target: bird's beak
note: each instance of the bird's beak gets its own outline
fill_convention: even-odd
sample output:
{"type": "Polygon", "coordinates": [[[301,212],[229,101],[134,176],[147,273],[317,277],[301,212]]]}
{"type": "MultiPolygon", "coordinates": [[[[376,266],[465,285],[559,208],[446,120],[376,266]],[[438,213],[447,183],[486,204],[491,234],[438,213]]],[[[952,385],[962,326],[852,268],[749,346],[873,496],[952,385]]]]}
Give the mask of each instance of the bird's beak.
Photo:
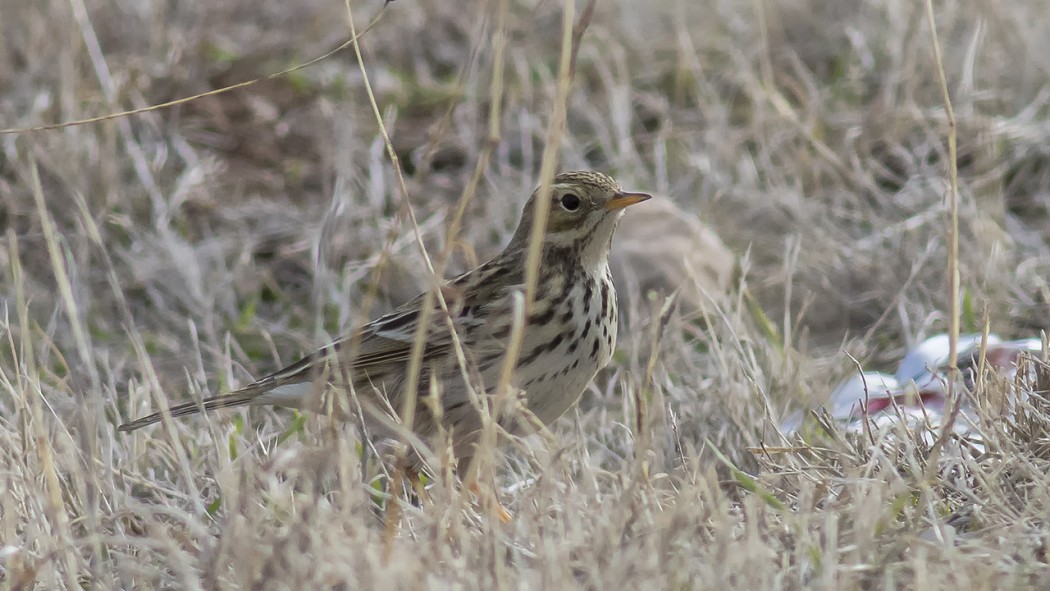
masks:
{"type": "Polygon", "coordinates": [[[606,202],[605,207],[607,210],[614,211],[621,210],[627,207],[647,200],[652,197],[650,194],[637,192],[620,192],[613,196],[610,200],[606,202]]]}

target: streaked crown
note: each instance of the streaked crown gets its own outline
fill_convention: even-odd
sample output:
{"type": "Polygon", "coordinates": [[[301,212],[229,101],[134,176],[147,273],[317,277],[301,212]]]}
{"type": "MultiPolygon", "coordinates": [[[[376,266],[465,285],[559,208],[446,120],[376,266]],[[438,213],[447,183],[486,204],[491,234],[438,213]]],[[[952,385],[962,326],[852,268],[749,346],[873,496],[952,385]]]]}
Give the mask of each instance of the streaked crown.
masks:
{"type": "MultiPolygon", "coordinates": [[[[571,248],[585,258],[591,259],[600,258],[600,262],[604,263],[613,233],[625,207],[651,198],[649,194],[624,191],[619,183],[608,175],[592,171],[573,171],[556,174],[547,197],[550,201],[544,241],[549,245],[571,248]]],[[[519,225],[509,247],[526,248],[534,225],[536,201],[541,197],[537,188],[524,207],[519,225]]]]}

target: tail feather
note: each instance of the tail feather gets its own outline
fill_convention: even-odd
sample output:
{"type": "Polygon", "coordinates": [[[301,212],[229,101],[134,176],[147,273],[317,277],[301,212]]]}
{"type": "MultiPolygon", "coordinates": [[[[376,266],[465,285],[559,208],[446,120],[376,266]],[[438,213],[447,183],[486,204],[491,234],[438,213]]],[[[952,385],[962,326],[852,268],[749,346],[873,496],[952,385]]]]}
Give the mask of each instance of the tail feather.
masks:
{"type": "MultiPolygon", "coordinates": [[[[261,378],[255,382],[232,392],[207,398],[199,402],[187,402],[171,407],[168,411],[172,418],[176,418],[212,410],[240,406],[256,402],[262,404],[275,404],[287,406],[299,406],[288,401],[276,401],[265,397],[265,395],[289,383],[309,380],[305,377],[314,367],[317,361],[329,353],[338,349],[338,345],[332,345],[305,357],[287,367],[261,378]]],[[[162,421],[163,412],[157,412],[123,424],[117,428],[118,432],[129,432],[162,421]]]]}
{"type": "MultiPolygon", "coordinates": [[[[199,402],[188,402],[171,407],[168,411],[172,418],[176,418],[194,414],[199,412],[245,405],[250,403],[260,395],[259,390],[247,388],[230,393],[211,397],[199,402]]],[[[161,421],[163,417],[163,412],[158,412],[120,425],[117,430],[121,432],[129,432],[161,421]]]]}

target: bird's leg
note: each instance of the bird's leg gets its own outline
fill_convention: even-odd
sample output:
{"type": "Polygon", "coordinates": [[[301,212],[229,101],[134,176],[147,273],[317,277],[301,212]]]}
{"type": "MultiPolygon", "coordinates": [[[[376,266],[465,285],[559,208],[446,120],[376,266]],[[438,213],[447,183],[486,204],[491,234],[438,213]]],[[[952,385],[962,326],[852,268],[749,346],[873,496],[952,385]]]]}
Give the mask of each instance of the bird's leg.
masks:
{"type": "Polygon", "coordinates": [[[382,538],[382,554],[384,563],[389,560],[393,547],[393,541],[400,522],[401,513],[400,500],[400,493],[404,471],[401,466],[404,458],[399,458],[397,466],[394,471],[389,484],[384,519],[385,526],[382,538]]]}
{"type": "Polygon", "coordinates": [[[421,504],[431,500],[425,486],[422,481],[420,472],[412,467],[406,466],[404,468],[404,472],[409,482],[412,491],[414,491],[421,504]]]}
{"type": "MultiPolygon", "coordinates": [[[[501,504],[495,491],[493,489],[493,494],[491,498],[497,516],[502,523],[508,524],[512,521],[513,516],[508,509],[501,504]]],[[[485,504],[483,501],[484,497],[479,485],[476,480],[469,485],[468,490],[477,497],[480,504],[483,508],[485,504]]]]}
{"type": "Polygon", "coordinates": [[[512,520],[512,514],[500,503],[497,491],[493,488],[490,495],[484,494],[478,480],[479,476],[474,457],[460,462],[457,468],[457,472],[462,475],[461,478],[464,483],[469,482],[467,488],[477,499],[478,505],[484,508],[487,506],[486,500],[490,500],[493,506],[496,515],[502,523],[509,524],[512,520]]]}
{"type": "Polygon", "coordinates": [[[388,497],[384,520],[385,526],[383,539],[384,557],[388,557],[392,547],[392,543],[401,518],[401,497],[405,478],[408,482],[410,494],[414,492],[421,504],[431,500],[421,479],[420,472],[411,466],[403,454],[399,454],[390,482],[388,490],[388,497]]]}

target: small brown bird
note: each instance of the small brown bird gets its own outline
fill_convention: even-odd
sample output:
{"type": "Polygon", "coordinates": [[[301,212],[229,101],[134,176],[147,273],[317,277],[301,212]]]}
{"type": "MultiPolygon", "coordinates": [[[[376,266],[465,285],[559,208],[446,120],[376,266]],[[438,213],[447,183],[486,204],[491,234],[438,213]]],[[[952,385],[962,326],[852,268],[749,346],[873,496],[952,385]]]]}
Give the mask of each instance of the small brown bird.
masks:
{"type": "MultiPolygon", "coordinates": [[[[493,259],[451,281],[443,288],[451,321],[465,356],[467,372],[459,361],[449,324],[437,303],[429,319],[416,393],[419,401],[411,429],[428,444],[441,424],[451,435],[454,456],[461,462],[472,457],[482,424],[480,410],[469,391],[490,393],[499,381],[513,325],[515,295],[524,291],[529,239],[534,223],[534,201],[551,199],[544,235],[535,301],[522,329],[523,339],[511,384],[525,392],[525,406],[544,424],[550,424],[575,404],[597,372],[611,360],[617,332],[617,299],[607,262],[613,235],[624,208],[651,198],[646,193],[625,192],[615,180],[601,173],[577,171],[556,175],[549,194],[534,193],[524,208],[519,225],[506,249],[493,259]],[[434,413],[424,399],[439,389],[440,412],[434,413]]],[[[244,405],[271,405],[299,408],[317,407],[324,384],[350,384],[366,414],[401,412],[412,349],[426,294],[421,294],[401,307],[288,366],[233,392],[169,408],[171,418],[207,410],[244,405]]],[[[130,431],[161,421],[160,412],[120,425],[119,431],[130,431]]],[[[500,417],[499,423],[510,431],[520,432],[518,419],[500,417]]],[[[414,453],[413,468],[423,468],[420,456],[414,453]]],[[[384,421],[373,421],[381,433],[384,421]]]]}

